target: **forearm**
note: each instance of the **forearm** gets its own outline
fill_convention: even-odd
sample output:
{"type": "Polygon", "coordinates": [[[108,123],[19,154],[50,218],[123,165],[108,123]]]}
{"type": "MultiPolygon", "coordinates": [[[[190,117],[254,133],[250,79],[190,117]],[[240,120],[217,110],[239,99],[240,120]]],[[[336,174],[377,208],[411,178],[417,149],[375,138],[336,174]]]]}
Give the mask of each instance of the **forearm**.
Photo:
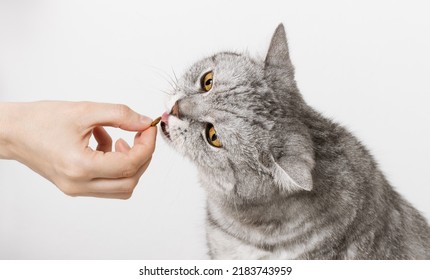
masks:
{"type": "Polygon", "coordinates": [[[13,159],[14,149],[13,145],[14,141],[13,136],[15,128],[14,127],[17,120],[17,115],[18,117],[17,111],[20,107],[19,103],[0,102],[0,159],[13,159]]]}

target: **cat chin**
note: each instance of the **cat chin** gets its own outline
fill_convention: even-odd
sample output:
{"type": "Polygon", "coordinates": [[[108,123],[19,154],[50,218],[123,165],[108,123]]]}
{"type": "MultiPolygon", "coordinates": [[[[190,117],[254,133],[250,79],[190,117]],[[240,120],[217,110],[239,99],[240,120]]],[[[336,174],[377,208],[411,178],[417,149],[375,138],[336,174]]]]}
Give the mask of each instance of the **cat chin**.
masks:
{"type": "Polygon", "coordinates": [[[188,125],[184,125],[185,121],[180,120],[174,116],[166,113],[164,113],[162,117],[160,128],[163,136],[164,136],[164,138],[170,142],[174,142],[174,141],[176,137],[174,137],[176,132],[177,131],[181,131],[185,129],[189,126],[188,125]]]}
{"type": "Polygon", "coordinates": [[[177,151],[182,155],[187,156],[186,150],[185,146],[186,136],[184,136],[185,131],[189,128],[189,122],[185,120],[182,120],[172,115],[168,115],[167,117],[163,115],[163,120],[160,126],[161,134],[163,139],[177,151]]]}
{"type": "Polygon", "coordinates": [[[227,179],[233,174],[217,174],[212,171],[214,170],[208,170],[206,167],[198,166],[199,173],[199,180],[202,186],[210,193],[219,193],[223,195],[228,196],[234,189],[234,182],[227,179]]]}

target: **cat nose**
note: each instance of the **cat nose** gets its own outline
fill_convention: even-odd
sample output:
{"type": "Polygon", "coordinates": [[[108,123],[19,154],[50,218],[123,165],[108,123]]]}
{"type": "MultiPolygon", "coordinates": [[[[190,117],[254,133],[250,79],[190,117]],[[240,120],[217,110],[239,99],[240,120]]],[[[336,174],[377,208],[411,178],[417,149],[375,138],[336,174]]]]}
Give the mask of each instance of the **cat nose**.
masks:
{"type": "Polygon", "coordinates": [[[180,119],[179,103],[179,99],[178,102],[177,100],[171,110],[170,114],[175,116],[180,119]]]}

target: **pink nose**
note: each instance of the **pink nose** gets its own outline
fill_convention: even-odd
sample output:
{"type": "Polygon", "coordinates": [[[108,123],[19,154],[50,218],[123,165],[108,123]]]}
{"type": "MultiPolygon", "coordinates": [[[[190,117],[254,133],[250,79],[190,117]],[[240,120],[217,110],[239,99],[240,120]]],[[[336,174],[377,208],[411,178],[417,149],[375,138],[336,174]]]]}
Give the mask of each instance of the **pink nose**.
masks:
{"type": "Polygon", "coordinates": [[[161,121],[167,124],[168,122],[169,114],[166,112],[164,112],[162,116],[161,121]]]}

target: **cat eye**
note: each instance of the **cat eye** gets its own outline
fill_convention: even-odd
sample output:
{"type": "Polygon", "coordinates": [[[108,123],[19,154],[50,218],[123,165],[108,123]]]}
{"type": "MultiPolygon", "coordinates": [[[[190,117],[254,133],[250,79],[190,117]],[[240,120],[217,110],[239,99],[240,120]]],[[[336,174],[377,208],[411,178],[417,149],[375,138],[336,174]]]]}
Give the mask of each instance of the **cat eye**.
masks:
{"type": "Polygon", "coordinates": [[[211,71],[203,75],[203,77],[201,79],[201,87],[205,92],[209,92],[207,91],[211,90],[213,83],[213,72],[211,71]]]}
{"type": "Polygon", "coordinates": [[[221,148],[222,146],[221,142],[218,137],[217,134],[217,133],[214,127],[211,123],[208,123],[206,127],[206,138],[209,144],[217,148],[221,148]]]}

